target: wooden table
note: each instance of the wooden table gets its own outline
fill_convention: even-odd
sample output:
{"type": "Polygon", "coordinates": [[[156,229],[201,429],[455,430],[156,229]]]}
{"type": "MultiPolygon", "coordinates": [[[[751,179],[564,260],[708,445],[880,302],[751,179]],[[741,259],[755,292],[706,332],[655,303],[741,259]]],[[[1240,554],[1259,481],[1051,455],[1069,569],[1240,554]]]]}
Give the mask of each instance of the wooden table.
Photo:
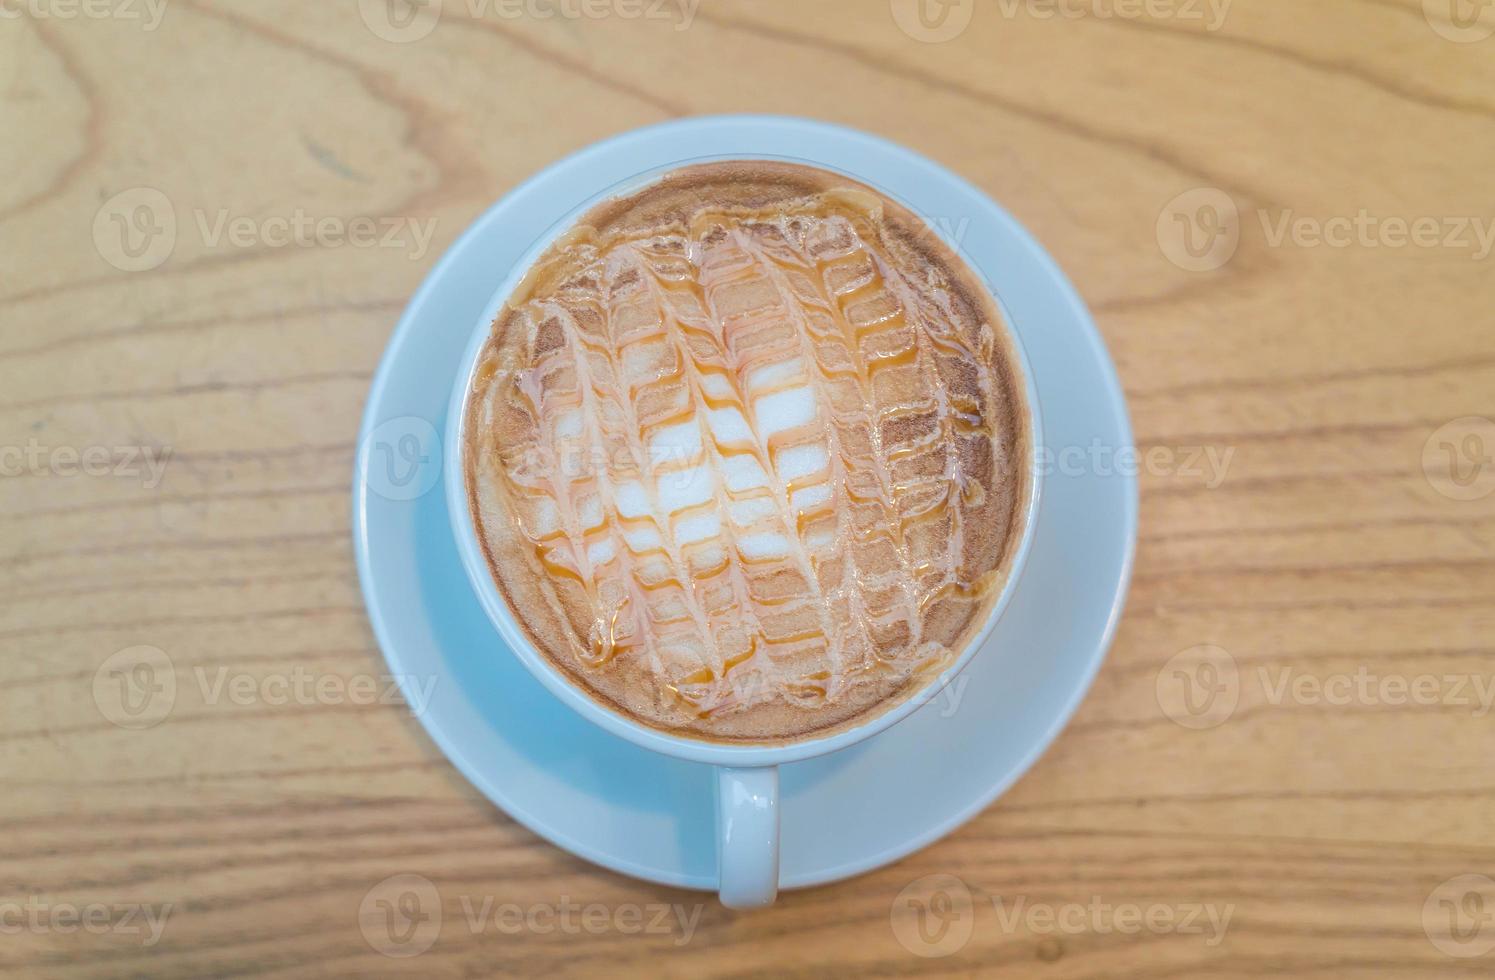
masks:
{"type": "Polygon", "coordinates": [[[904,0],[858,2],[677,4],[447,0],[444,11],[367,2],[6,0],[0,10],[0,582],[0,758],[3,762],[0,972],[14,976],[883,974],[927,971],[1023,977],[1475,974],[1495,965],[1495,883],[1463,875],[1495,875],[1491,689],[1495,679],[1495,288],[1495,26],[1420,0],[1238,0],[1218,22],[1202,1],[976,0],[918,13],[904,0]],[[520,828],[468,786],[403,707],[357,692],[385,669],[364,614],[350,550],[349,487],[356,430],[371,374],[400,311],[435,259],[488,204],[546,163],[612,133],[675,116],[732,111],[793,112],[849,124],[916,147],[982,186],[1043,240],[1091,305],[1125,382],[1142,457],[1142,531],[1131,598],[1108,662],[1067,732],[1004,799],[948,839],[884,870],[749,914],[597,870],[520,828]],[[444,931],[418,958],[383,956],[358,914],[382,915],[380,882],[408,871],[440,888],[444,931]],[[700,918],[650,929],[655,904],[700,918]],[[164,718],[147,697],[168,679],[177,685],[164,718]]]}

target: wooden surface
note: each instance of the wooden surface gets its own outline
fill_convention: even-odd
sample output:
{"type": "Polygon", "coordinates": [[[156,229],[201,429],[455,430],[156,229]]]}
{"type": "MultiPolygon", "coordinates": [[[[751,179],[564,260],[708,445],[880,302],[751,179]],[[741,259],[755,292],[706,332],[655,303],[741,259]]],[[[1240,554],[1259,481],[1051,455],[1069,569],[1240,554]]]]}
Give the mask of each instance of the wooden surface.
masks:
{"type": "Polygon", "coordinates": [[[1492,489],[1487,423],[1445,423],[1495,414],[1495,263],[1456,224],[1495,221],[1495,39],[1411,0],[1237,0],[1216,31],[1180,3],[1113,8],[979,0],[960,35],[940,43],[898,27],[894,2],[709,3],[693,17],[538,17],[452,0],[428,36],[399,43],[377,3],[171,2],[153,28],[145,0],[89,18],[66,0],[9,0],[0,28],[0,591],[0,931],[0,972],[8,976],[779,975],[939,973],[1026,977],[1472,974],[1490,971],[1495,941],[1495,893],[1448,878],[1495,874],[1493,715],[1461,701],[1495,681],[1495,496],[1458,500],[1492,489]],[[705,901],[693,928],[629,934],[614,912],[702,899],[602,872],[544,843],[489,805],[451,767],[403,706],[275,694],[298,677],[376,680],[385,669],[362,609],[349,540],[349,483],[357,424],[372,372],[401,309],[437,257],[484,207],[546,163],[607,135],[674,116],[732,111],[789,112],[850,124],[918,148],[982,186],[1036,233],[1086,296],[1120,369],[1141,448],[1232,452],[1221,483],[1177,461],[1144,471],[1136,579],[1114,648],[1086,702],[1055,746],[1003,799],[946,841],[860,880],[785,896],[771,912],[738,916],[705,901]],[[441,938],[415,958],[382,956],[359,908],[395,873],[417,873],[441,890],[441,938]],[[274,218],[403,220],[408,248],[280,241],[274,218]],[[170,714],[150,728],[121,727],[119,691],[142,678],[140,646],[162,651],[178,684],[170,714]],[[605,928],[467,926],[485,899],[529,909],[599,904],[605,928]],[[179,231],[167,255],[141,237],[164,197],[179,231]],[[1441,231],[1397,248],[1394,222],[1436,218],[1441,231]],[[126,455],[170,451],[160,482],[126,455]],[[919,901],[952,911],[909,932],[919,901]],[[248,222],[237,238],[211,236],[219,215],[248,222]],[[167,915],[158,943],[145,928],[145,912],[167,915]],[[1361,212],[1383,224],[1336,237],[1361,212]],[[68,460],[95,446],[93,476],[68,460]],[[243,675],[245,697],[210,686],[243,675]],[[435,222],[424,252],[410,229],[435,222]],[[1421,699],[1395,692],[1428,675],[1421,699]]]}

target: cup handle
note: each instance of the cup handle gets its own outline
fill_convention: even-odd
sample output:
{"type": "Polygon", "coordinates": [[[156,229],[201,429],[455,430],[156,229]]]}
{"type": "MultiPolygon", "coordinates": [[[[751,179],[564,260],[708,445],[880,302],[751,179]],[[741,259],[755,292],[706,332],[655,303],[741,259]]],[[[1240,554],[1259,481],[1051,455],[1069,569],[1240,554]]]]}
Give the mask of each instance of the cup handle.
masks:
{"type": "Polygon", "coordinates": [[[737,909],[761,908],[772,904],[777,894],[779,875],[779,857],[778,766],[746,768],[718,767],[717,815],[719,898],[725,907],[737,909]]]}

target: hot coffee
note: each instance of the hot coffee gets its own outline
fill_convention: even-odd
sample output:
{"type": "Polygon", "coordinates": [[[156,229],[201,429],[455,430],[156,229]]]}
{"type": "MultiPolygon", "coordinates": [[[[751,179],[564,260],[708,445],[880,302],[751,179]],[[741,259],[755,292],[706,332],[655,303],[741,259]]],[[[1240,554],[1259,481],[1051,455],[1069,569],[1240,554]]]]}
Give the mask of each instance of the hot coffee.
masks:
{"type": "Polygon", "coordinates": [[[684,167],[588,211],[536,261],[501,309],[469,383],[462,448],[471,514],[497,585],[525,634],[555,667],[596,700],[643,724],[679,735],[717,741],[780,744],[846,728],[908,698],[960,653],[985,624],[1021,536],[1031,463],[1027,410],[1010,338],[990,292],[959,257],[906,208],[848,177],[804,165],[733,160],[684,167]]]}

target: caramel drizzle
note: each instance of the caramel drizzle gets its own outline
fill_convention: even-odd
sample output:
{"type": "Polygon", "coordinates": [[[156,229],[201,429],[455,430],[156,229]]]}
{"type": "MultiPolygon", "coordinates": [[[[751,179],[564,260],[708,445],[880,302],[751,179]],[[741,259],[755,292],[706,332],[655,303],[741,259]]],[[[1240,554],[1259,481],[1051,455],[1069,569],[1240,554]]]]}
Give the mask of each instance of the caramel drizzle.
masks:
{"type": "MultiPolygon", "coordinates": [[[[850,337],[844,348],[855,358],[855,380],[865,413],[874,454],[874,469],[878,482],[879,502],[884,520],[892,519],[892,536],[903,574],[900,579],[906,602],[906,623],[911,638],[920,632],[914,581],[908,547],[889,486],[891,458],[883,448],[881,428],[869,388],[872,371],[863,354],[857,333],[846,316],[842,302],[846,297],[863,291],[871,281],[833,298],[826,289],[824,265],[816,262],[814,284],[818,287],[816,297],[819,307],[832,316],[843,341],[850,337]]],[[[815,364],[819,377],[814,380],[818,404],[829,407],[830,395],[822,389],[830,373],[810,348],[813,326],[787,294],[783,272],[770,271],[769,275],[785,307],[796,318],[808,362],[815,364]]],[[[833,424],[827,426],[832,452],[833,477],[839,477],[839,486],[849,494],[847,471],[850,467],[841,443],[839,429],[833,424]]],[[[853,614],[869,647],[874,644],[870,620],[861,589],[850,593],[853,614]]],[[[852,550],[843,539],[837,542],[842,559],[842,582],[855,581],[858,575],[852,550]]],[[[758,251],[765,269],[775,270],[779,263],[758,251]]],[[[848,254],[871,254],[855,237],[855,244],[848,254]]],[[[838,522],[838,531],[844,533],[844,524],[838,522]]]]}
{"type": "Polygon", "coordinates": [[[593,670],[640,645],[658,685],[704,716],[774,698],[835,700],[856,676],[880,669],[874,627],[902,622],[909,638],[896,660],[928,659],[944,651],[923,649],[923,616],[946,594],[977,595],[979,590],[958,575],[965,542],[962,503],[980,499],[981,481],[963,471],[953,441],[959,433],[987,433],[982,404],[956,403],[933,360],[939,350],[976,365],[983,404],[993,391],[988,327],[980,351],[971,351],[950,322],[956,317],[947,297],[916,283],[860,237],[842,216],[819,214],[809,207],[763,215],[699,215],[690,235],[622,237],[597,250],[577,280],[589,279],[591,288],[566,288],[523,304],[535,327],[553,320],[563,331],[565,344],[537,357],[512,378],[534,423],[543,479],[528,487],[502,467],[504,492],[553,500],[561,527],[543,535],[520,524],[546,571],[582,587],[595,614],[591,635],[578,648],[578,662],[593,670]],[[559,419],[580,410],[582,439],[597,460],[616,444],[647,495],[648,515],[624,517],[615,491],[613,466],[575,481],[561,471],[550,440],[559,419]],[[774,503],[774,525],[789,554],[767,559],[745,555],[731,505],[766,497],[774,503]],[[766,435],[756,404],[765,397],[803,388],[814,394],[815,422],[766,435]],[[853,381],[863,412],[842,422],[867,425],[871,457],[859,459],[844,446],[832,415],[831,384],[838,378],[853,381]],[[704,468],[711,482],[709,499],[671,513],[662,506],[657,481],[683,469],[704,468]],[[650,436],[664,428],[694,421],[702,449],[688,459],[650,467],[650,436]],[[825,438],[826,465],[809,479],[784,480],[775,464],[778,452],[805,444],[805,430],[825,438]],[[929,398],[880,407],[873,389],[877,372],[912,364],[929,398]],[[674,359],[673,369],[638,386],[625,378],[627,349],[663,339],[674,359]],[[619,296],[626,304],[632,274],[647,292],[658,319],[655,327],[621,340],[619,296]],[[718,305],[723,289],[759,281],[771,284],[775,303],[729,318],[718,305]],[[951,536],[944,550],[921,562],[912,555],[910,528],[951,514],[951,536]],[[752,571],[774,563],[799,575],[804,588],[785,599],[754,594],[752,571]],[[638,417],[639,397],[681,383],[688,394],[686,409],[646,423],[638,417]],[[935,431],[901,445],[884,446],[883,422],[933,412],[935,431]],[[896,569],[873,577],[859,571],[853,547],[886,538],[896,554],[896,569]],[[710,410],[737,409],[751,436],[751,445],[722,444],[709,423],[710,410]],[[936,476],[898,482],[894,465],[942,444],[943,470],[936,476]],[[768,485],[735,494],[726,484],[727,459],[751,455],[768,485]],[[774,638],[765,627],[765,614],[810,606],[819,625],[774,638]],[[560,360],[575,370],[576,397],[546,393],[539,378],[560,360]],[[709,541],[681,543],[677,525],[716,510],[717,532],[709,541]],[[879,518],[865,534],[834,506],[839,496],[853,505],[875,505],[879,518]],[[862,340],[906,329],[912,342],[875,357],[864,353],[862,340]],[[799,372],[766,387],[746,385],[752,370],[797,363],[799,372]],[[807,545],[806,530],[826,515],[836,519],[830,548],[807,545]],[[845,249],[810,256],[811,237],[828,231],[850,241],[845,249]],[[702,593],[725,576],[731,606],[709,610],[702,593]],[[847,310],[882,299],[890,308],[881,316],[856,325],[847,310]],[[587,528],[577,507],[589,492],[596,492],[603,522],[587,528]],[[825,498],[800,511],[791,505],[795,492],[828,483],[825,498]],[[881,589],[900,596],[882,617],[868,603],[868,591],[881,589]],[[624,532],[650,527],[660,543],[636,552],[624,532]],[[871,272],[835,290],[827,278],[860,263],[871,272]],[[720,564],[692,570],[692,557],[714,545],[725,553],[720,564]],[[663,556],[669,574],[648,584],[641,577],[650,556],[663,556]],[[797,675],[776,661],[809,651],[821,655],[797,675]],[[817,573],[829,562],[841,563],[840,585],[826,592],[817,573]],[[630,439],[604,430],[605,409],[615,408],[630,439]],[[901,512],[897,500],[917,491],[933,491],[924,505],[901,512]],[[788,339],[755,346],[751,341],[788,321],[788,339]],[[838,626],[831,608],[844,599],[851,612],[850,633],[838,626]],[[716,638],[730,634],[746,638],[747,649],[728,654],[716,638]],[[588,357],[602,358],[614,385],[594,376],[588,357]],[[576,320],[581,309],[601,322],[600,338],[576,320]],[[849,367],[825,362],[827,344],[837,344],[849,367]],[[593,564],[590,547],[610,541],[612,554],[593,564]],[[854,488],[854,476],[872,476],[871,497],[854,488]],[[622,597],[603,595],[604,583],[625,583],[622,597]],[[707,390],[711,374],[726,383],[725,395],[707,390]],[[754,237],[749,227],[774,228],[776,237],[754,237]],[[684,606],[684,615],[664,615],[665,604],[684,606]]]}
{"type": "MultiPolygon", "coordinates": [[[[733,668],[757,658],[761,644],[769,644],[742,568],[749,562],[742,554],[730,508],[732,499],[723,479],[725,451],[708,424],[708,410],[733,408],[740,412],[755,439],[749,451],[766,476],[776,474],[767,445],[753,422],[741,384],[744,369],[727,344],[725,324],[713,314],[709,288],[695,281],[694,297],[706,314],[705,330],[727,370],[719,375],[730,381],[734,400],[712,399],[705,391],[701,364],[682,338],[686,327],[667,305],[664,295],[668,288],[634,245],[629,246],[654,297],[678,363],[684,365],[699,432],[708,457],[713,499],[717,506],[724,543],[736,566],[724,566],[750,641],[748,652],[724,662],[719,673],[704,668],[678,682],[666,682],[671,692],[693,704],[701,715],[708,715],[746,699],[733,687],[729,675],[733,668]],[[694,692],[688,687],[705,688],[704,692],[694,692]]],[[[795,548],[801,573],[820,592],[809,557],[801,547],[795,548]]],[[[788,494],[777,479],[772,483],[779,500],[781,515],[789,513],[788,494]]],[[[798,525],[780,528],[789,541],[801,544],[798,525]]],[[[695,268],[700,266],[700,245],[692,242],[689,246],[695,268]]],[[[822,616],[826,637],[831,635],[829,619],[822,616]]]]}

